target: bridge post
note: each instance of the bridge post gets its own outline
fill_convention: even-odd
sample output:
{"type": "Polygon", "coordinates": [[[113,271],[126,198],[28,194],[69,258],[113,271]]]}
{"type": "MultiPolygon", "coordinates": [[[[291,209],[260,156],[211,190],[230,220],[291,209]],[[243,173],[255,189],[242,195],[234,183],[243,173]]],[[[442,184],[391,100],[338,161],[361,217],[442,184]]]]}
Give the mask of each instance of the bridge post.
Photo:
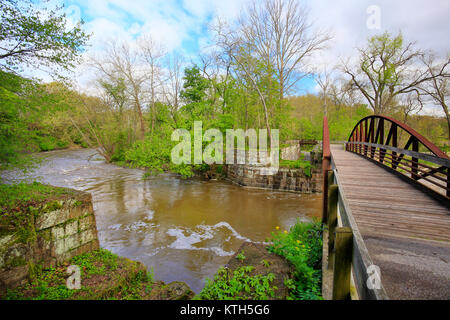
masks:
{"type": "Polygon", "coordinates": [[[447,187],[446,196],[449,197],[450,197],[450,168],[447,168],[447,187]]]}
{"type": "Polygon", "coordinates": [[[328,158],[324,157],[322,162],[323,188],[322,192],[323,198],[322,219],[322,224],[327,224],[328,218],[328,198],[329,186],[331,183],[329,185],[329,177],[330,173],[334,173],[330,170],[331,164],[330,166],[330,161],[328,158]]]}
{"type": "Polygon", "coordinates": [[[338,195],[338,186],[333,184],[329,187],[328,196],[328,236],[329,234],[328,241],[328,269],[332,269],[334,259],[335,237],[335,230],[337,226],[337,217],[338,195]]]}
{"type": "Polygon", "coordinates": [[[326,224],[328,220],[328,185],[329,187],[328,178],[329,173],[331,170],[331,158],[330,143],[328,123],[327,117],[324,117],[323,124],[323,134],[322,149],[323,153],[322,166],[323,184],[322,195],[323,200],[322,213],[322,224],[326,224]]]}
{"type": "MultiPolygon", "coordinates": [[[[411,170],[411,178],[415,180],[419,180],[418,171],[418,165],[419,159],[414,157],[412,157],[411,170]]],[[[418,152],[419,150],[419,142],[418,140],[414,138],[412,142],[412,151],[418,152]]]]}
{"type": "Polygon", "coordinates": [[[335,251],[333,275],[333,289],[332,300],[345,300],[351,298],[350,289],[351,266],[352,262],[353,244],[353,234],[351,228],[347,227],[338,227],[335,232],[335,251]]]}
{"type": "MultiPolygon", "coordinates": [[[[364,128],[365,132],[364,137],[364,142],[368,142],[369,141],[368,138],[368,121],[369,120],[365,119],[364,124],[364,128]]],[[[367,156],[368,147],[365,144],[364,149],[364,156],[367,156]]]]}

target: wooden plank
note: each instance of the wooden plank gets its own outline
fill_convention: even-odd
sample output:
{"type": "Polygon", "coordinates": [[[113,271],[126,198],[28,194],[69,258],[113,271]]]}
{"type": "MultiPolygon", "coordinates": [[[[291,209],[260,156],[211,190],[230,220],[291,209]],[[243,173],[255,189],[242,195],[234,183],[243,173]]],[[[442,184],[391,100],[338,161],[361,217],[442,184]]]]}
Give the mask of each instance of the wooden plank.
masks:
{"type": "MultiPolygon", "coordinates": [[[[349,227],[352,220],[352,228],[356,225],[359,237],[373,237],[389,239],[390,243],[395,243],[396,239],[412,239],[416,242],[450,247],[450,209],[400,178],[371,162],[355,154],[343,150],[341,146],[331,146],[332,162],[339,185],[340,194],[345,195],[343,199],[339,199],[339,210],[344,225],[349,227]]],[[[360,296],[364,299],[376,297],[373,291],[364,287],[364,282],[367,278],[367,272],[363,269],[368,266],[366,261],[371,261],[370,253],[358,237],[357,247],[353,251],[353,272],[360,296]],[[364,248],[360,253],[360,248],[364,248]],[[363,252],[363,256],[359,255],[363,252]]],[[[392,271],[388,270],[382,271],[388,274],[392,271]]],[[[397,271],[392,269],[393,277],[397,271]]],[[[383,296],[382,291],[378,298],[383,296]]],[[[414,245],[410,249],[414,251],[414,245]]]]}
{"type": "MultiPolygon", "coordinates": [[[[358,296],[362,299],[367,300],[385,300],[389,299],[387,294],[383,285],[378,289],[369,289],[366,284],[366,282],[369,276],[367,272],[368,269],[373,263],[353,215],[351,209],[348,205],[347,199],[344,191],[340,190],[338,199],[340,216],[342,222],[342,226],[346,226],[351,228],[353,232],[353,247],[352,270],[354,281],[358,296]]],[[[335,180],[338,185],[342,185],[339,175],[335,172],[335,180]]]]}
{"type": "Polygon", "coordinates": [[[405,210],[418,213],[424,212],[424,211],[442,215],[444,217],[446,216],[443,208],[431,207],[424,208],[424,206],[420,206],[416,205],[408,204],[408,202],[403,202],[389,203],[378,201],[370,201],[368,198],[366,201],[360,200],[349,200],[350,204],[356,207],[360,206],[363,207],[367,207],[380,208],[393,211],[402,209],[405,210]]]}

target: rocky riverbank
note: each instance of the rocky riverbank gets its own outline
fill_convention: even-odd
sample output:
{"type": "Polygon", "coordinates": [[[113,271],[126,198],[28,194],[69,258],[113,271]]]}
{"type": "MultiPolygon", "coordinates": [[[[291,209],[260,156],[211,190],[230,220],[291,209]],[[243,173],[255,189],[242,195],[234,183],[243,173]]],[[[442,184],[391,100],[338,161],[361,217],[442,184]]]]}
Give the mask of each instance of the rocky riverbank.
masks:
{"type": "Polygon", "coordinates": [[[84,192],[34,183],[33,184],[1,185],[3,196],[0,200],[0,299],[190,299],[194,294],[184,282],[165,283],[160,281],[154,281],[153,277],[142,263],[120,257],[104,249],[100,250],[91,194],[84,192]],[[68,266],[79,268],[81,285],[79,289],[69,289],[65,283],[71,274],[68,266]]]}

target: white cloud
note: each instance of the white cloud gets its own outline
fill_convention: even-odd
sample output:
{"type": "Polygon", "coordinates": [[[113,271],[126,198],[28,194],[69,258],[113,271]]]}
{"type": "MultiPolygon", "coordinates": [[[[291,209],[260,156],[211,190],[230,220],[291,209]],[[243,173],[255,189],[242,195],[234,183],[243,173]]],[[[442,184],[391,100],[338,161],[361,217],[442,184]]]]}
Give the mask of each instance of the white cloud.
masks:
{"type": "MultiPolygon", "coordinates": [[[[161,42],[169,52],[176,51],[186,54],[188,60],[198,53],[192,51],[198,46],[200,52],[208,52],[206,47],[210,42],[210,34],[206,31],[206,25],[215,15],[228,20],[235,19],[249,0],[65,0],[67,7],[66,11],[72,26],[79,16],[85,18],[87,31],[94,33],[87,54],[101,54],[104,49],[104,42],[110,40],[132,42],[143,34],[150,34],[157,41],[161,42]]],[[[435,50],[439,55],[444,55],[450,51],[450,38],[447,33],[450,28],[450,1],[446,0],[427,1],[423,0],[347,0],[336,1],[298,0],[309,5],[311,20],[317,28],[330,31],[334,36],[327,49],[322,51],[312,59],[315,68],[319,69],[326,64],[328,69],[339,63],[341,58],[357,56],[356,48],[365,46],[369,36],[386,31],[396,34],[401,31],[407,41],[416,41],[419,48],[435,50]],[[369,30],[366,24],[368,17],[367,8],[374,5],[381,9],[381,30],[369,30]]],[[[93,76],[84,65],[77,69],[80,75],[79,80],[81,87],[92,87],[89,81],[93,76]]],[[[311,87],[310,91],[316,92],[318,87],[311,87]]],[[[62,0],[50,0],[54,3],[62,0]]]]}

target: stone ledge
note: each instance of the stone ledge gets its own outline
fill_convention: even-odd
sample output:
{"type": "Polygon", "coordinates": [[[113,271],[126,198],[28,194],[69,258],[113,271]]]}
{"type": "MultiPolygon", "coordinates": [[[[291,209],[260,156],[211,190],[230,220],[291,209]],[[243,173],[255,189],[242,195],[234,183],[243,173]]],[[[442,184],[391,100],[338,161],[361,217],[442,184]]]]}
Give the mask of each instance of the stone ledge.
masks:
{"type": "Polygon", "coordinates": [[[58,200],[54,200],[36,209],[44,211],[36,220],[34,226],[35,237],[30,238],[29,242],[22,242],[17,234],[10,234],[0,238],[0,291],[14,287],[26,280],[28,276],[28,265],[39,264],[44,267],[55,266],[64,262],[79,254],[98,249],[99,245],[97,230],[91,195],[87,193],[73,190],[73,195],[69,198],[58,200]],[[56,207],[58,209],[45,212],[50,207],[56,207]]]}

